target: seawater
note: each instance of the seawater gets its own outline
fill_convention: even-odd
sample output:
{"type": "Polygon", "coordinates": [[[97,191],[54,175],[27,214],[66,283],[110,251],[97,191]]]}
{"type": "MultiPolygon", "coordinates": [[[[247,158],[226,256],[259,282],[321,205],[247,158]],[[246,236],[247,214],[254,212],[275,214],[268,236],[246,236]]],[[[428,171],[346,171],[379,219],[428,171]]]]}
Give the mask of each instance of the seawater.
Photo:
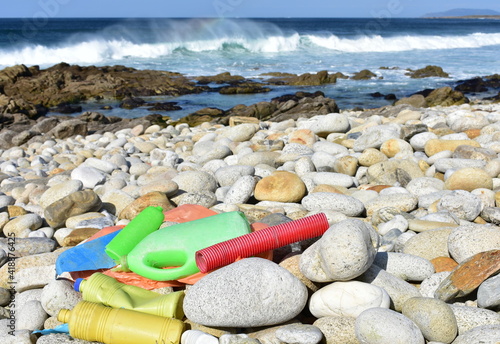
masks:
{"type": "MultiPolygon", "coordinates": [[[[393,93],[400,98],[423,89],[452,85],[458,80],[500,73],[500,20],[395,18],[391,19],[363,18],[277,18],[255,19],[188,18],[180,19],[138,19],[72,18],[68,19],[52,19],[37,23],[24,19],[0,19],[0,69],[17,64],[36,65],[45,68],[61,62],[83,65],[123,65],[140,69],[165,70],[182,73],[188,76],[211,75],[226,72],[256,79],[262,78],[261,74],[270,72],[313,73],[323,70],[351,75],[363,69],[368,69],[377,74],[378,79],[364,81],[340,80],[336,84],[317,87],[273,87],[273,92],[254,95],[223,96],[215,93],[151,99],[161,101],[178,101],[183,110],[165,113],[176,119],[206,106],[216,107],[226,110],[237,104],[251,104],[301,90],[314,92],[320,90],[337,101],[341,108],[363,107],[367,108],[388,105],[388,101],[371,97],[371,92],[393,93]],[[450,78],[411,79],[405,75],[407,69],[423,68],[427,65],[438,65],[450,74],[450,78]],[[389,70],[379,67],[398,67],[389,70]]],[[[144,116],[147,112],[143,109],[125,110],[116,108],[104,114],[126,117],[144,116]]],[[[97,110],[102,104],[86,103],[83,110],[97,110]]]]}

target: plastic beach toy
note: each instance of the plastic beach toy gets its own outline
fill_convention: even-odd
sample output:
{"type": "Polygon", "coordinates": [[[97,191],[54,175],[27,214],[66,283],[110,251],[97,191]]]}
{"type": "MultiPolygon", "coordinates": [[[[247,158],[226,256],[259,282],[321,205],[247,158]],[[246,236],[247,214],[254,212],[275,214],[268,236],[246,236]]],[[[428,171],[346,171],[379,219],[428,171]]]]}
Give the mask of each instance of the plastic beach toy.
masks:
{"type": "Polygon", "coordinates": [[[126,258],[126,264],[130,270],[140,275],[156,281],[165,281],[176,280],[199,272],[195,259],[195,252],[201,249],[217,243],[250,233],[250,225],[242,212],[228,212],[204,218],[163,228],[150,234],[131,251],[126,258]],[[164,267],[172,267],[167,269],[164,267]]]}
{"type": "Polygon", "coordinates": [[[109,242],[105,249],[106,254],[115,261],[118,262],[132,250],[137,244],[154,231],[158,230],[164,219],[163,209],[160,207],[147,207],[142,211],[120,231],[118,235],[109,242]]]}
{"type": "Polygon", "coordinates": [[[84,340],[101,342],[107,344],[157,344],[162,343],[175,344],[179,344],[182,333],[184,329],[184,323],[177,319],[164,317],[148,314],[126,309],[117,309],[85,301],[81,301],[75,306],[73,310],[62,309],[58,314],[57,319],[62,322],[69,324],[69,332],[72,337],[84,340]]]}
{"type": "Polygon", "coordinates": [[[184,315],[182,304],[185,295],[183,291],[179,291],[164,295],[138,287],[125,284],[117,281],[113,278],[101,273],[95,273],[86,280],[78,278],[75,282],[74,289],[82,293],[83,300],[96,303],[100,303],[106,306],[129,309],[145,313],[167,317],[182,319],[184,315]]]}
{"type": "Polygon", "coordinates": [[[207,247],[196,252],[196,263],[201,272],[207,272],[232,263],[238,258],[246,258],[265,251],[271,250],[299,241],[320,236],[330,227],[326,216],[323,212],[314,215],[279,225],[269,227],[207,247]]]}

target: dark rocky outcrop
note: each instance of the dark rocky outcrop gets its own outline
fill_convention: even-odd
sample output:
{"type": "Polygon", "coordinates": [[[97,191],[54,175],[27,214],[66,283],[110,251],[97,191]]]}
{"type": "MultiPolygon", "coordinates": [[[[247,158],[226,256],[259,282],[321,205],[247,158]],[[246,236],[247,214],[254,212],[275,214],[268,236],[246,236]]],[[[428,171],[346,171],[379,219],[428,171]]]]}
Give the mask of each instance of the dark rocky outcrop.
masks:
{"type": "Polygon", "coordinates": [[[469,79],[470,80],[459,81],[459,83],[454,89],[461,92],[466,93],[479,93],[488,91],[488,89],[485,82],[482,78],[478,77],[477,78],[469,79]]]}
{"type": "Polygon", "coordinates": [[[236,75],[231,75],[231,73],[228,72],[222,73],[212,76],[201,76],[194,79],[197,80],[198,84],[205,85],[212,83],[219,84],[233,84],[241,82],[245,80],[246,79],[242,76],[236,75]]]}
{"type": "Polygon", "coordinates": [[[52,107],[62,103],[74,104],[87,99],[122,99],[126,97],[138,97],[168,95],[175,96],[192,93],[198,93],[204,91],[206,87],[198,86],[187,78],[178,73],[150,70],[142,70],[121,66],[112,66],[98,67],[92,66],[84,67],[62,63],[41,71],[33,67],[29,69],[23,65],[11,67],[0,71],[0,83],[3,87],[3,91],[6,96],[19,98],[30,104],[40,104],[46,107],[52,107]]]}
{"type": "Polygon", "coordinates": [[[489,100],[493,102],[494,103],[499,103],[500,101],[500,91],[496,96],[490,97],[485,98],[485,100],[489,100]]]}
{"type": "Polygon", "coordinates": [[[302,92],[286,95],[272,99],[270,102],[261,102],[247,106],[242,104],[236,106],[226,111],[214,108],[207,108],[200,110],[181,119],[176,123],[187,123],[193,126],[198,125],[204,122],[210,122],[228,125],[230,118],[235,116],[256,118],[262,121],[282,121],[290,118],[295,119],[300,117],[307,118],[317,115],[322,115],[335,112],[339,112],[339,108],[333,99],[325,97],[323,93],[319,91],[314,93],[302,92]]]}
{"type": "Polygon", "coordinates": [[[425,98],[427,103],[427,107],[440,106],[446,106],[461,105],[465,103],[469,103],[469,98],[465,97],[463,93],[459,91],[455,91],[450,87],[443,87],[433,91],[425,98]]]}
{"type": "Polygon", "coordinates": [[[420,94],[415,94],[408,97],[406,97],[399,100],[395,102],[395,105],[402,105],[404,104],[409,105],[416,108],[427,107],[427,103],[424,96],[420,94]]]}
{"type": "Polygon", "coordinates": [[[74,105],[66,103],[59,103],[55,108],[51,108],[51,111],[63,114],[71,114],[79,112],[82,112],[82,106],[78,105],[74,105]]]}
{"type": "MultiPolygon", "coordinates": [[[[346,78],[348,77],[341,73],[330,74],[326,71],[321,71],[315,74],[307,73],[299,75],[283,73],[272,73],[276,76],[267,80],[268,84],[283,85],[306,86],[318,86],[320,85],[336,83],[338,78],[346,78]]],[[[265,75],[270,75],[269,73],[265,75]]]]}
{"type": "Polygon", "coordinates": [[[425,67],[420,69],[414,70],[408,69],[408,73],[404,74],[409,76],[412,78],[420,78],[435,77],[439,77],[448,78],[449,74],[443,71],[442,67],[431,65],[429,65],[425,67]]]}
{"type": "Polygon", "coordinates": [[[181,107],[177,105],[179,103],[175,102],[160,102],[156,103],[148,103],[148,111],[175,111],[183,109],[181,107]]]}
{"type": "Polygon", "coordinates": [[[12,97],[2,94],[0,97],[0,115],[20,113],[27,115],[31,118],[36,118],[44,115],[48,112],[47,108],[41,105],[30,102],[18,97],[12,97]]]}
{"type": "Polygon", "coordinates": [[[227,86],[219,89],[219,93],[222,94],[226,95],[243,94],[248,94],[263,93],[271,91],[271,89],[267,87],[263,87],[262,85],[258,84],[243,84],[241,85],[227,86]]]}
{"type": "Polygon", "coordinates": [[[425,90],[421,92],[415,94],[409,97],[403,98],[394,103],[396,105],[400,105],[405,104],[410,105],[414,107],[423,107],[446,106],[461,105],[465,103],[469,103],[469,100],[462,92],[454,90],[450,87],[443,87],[438,89],[430,90],[425,90]]]}
{"type": "Polygon", "coordinates": [[[366,69],[354,74],[350,79],[355,80],[368,80],[377,77],[377,75],[369,70],[366,69]]]}
{"type": "Polygon", "coordinates": [[[119,107],[121,108],[128,109],[132,109],[137,108],[143,106],[146,102],[144,99],[136,97],[127,97],[120,103],[119,107]]]}
{"type": "Polygon", "coordinates": [[[455,86],[455,90],[460,91],[464,93],[469,93],[473,94],[476,93],[487,92],[491,88],[497,89],[500,88],[500,75],[496,74],[488,76],[482,78],[480,77],[473,78],[471,79],[458,81],[458,85],[455,86]]]}

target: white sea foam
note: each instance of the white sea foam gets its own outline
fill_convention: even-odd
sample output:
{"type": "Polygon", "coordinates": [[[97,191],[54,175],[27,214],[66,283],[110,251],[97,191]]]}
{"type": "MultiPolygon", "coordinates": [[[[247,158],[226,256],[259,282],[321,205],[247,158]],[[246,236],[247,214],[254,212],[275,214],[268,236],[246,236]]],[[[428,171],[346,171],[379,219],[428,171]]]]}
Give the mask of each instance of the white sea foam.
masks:
{"type": "Polygon", "coordinates": [[[318,36],[310,35],[306,37],[315,45],[329,49],[345,52],[389,52],[398,51],[421,50],[455,49],[462,48],[477,48],[487,46],[500,45],[500,34],[496,33],[492,34],[475,33],[463,36],[406,36],[384,37],[379,35],[371,36],[364,36],[352,39],[339,37],[334,35],[326,36],[318,36]]]}
{"type": "Polygon", "coordinates": [[[180,35],[178,28],[174,34],[169,35],[165,34],[154,37],[153,42],[142,42],[136,37],[120,38],[88,37],[76,42],[55,46],[31,45],[0,50],[0,67],[23,63],[29,65],[52,65],[63,61],[68,63],[85,64],[100,64],[111,63],[115,60],[120,60],[134,58],[153,59],[178,53],[199,53],[223,51],[235,54],[299,52],[312,49],[326,49],[340,52],[359,53],[470,48],[478,48],[487,46],[500,45],[500,33],[477,33],[460,36],[404,36],[384,37],[376,35],[344,38],[333,35],[300,35],[295,32],[284,33],[277,29],[271,30],[258,30],[252,27],[238,27],[238,30],[226,27],[227,31],[221,29],[205,31],[203,35],[192,33],[180,35]]]}

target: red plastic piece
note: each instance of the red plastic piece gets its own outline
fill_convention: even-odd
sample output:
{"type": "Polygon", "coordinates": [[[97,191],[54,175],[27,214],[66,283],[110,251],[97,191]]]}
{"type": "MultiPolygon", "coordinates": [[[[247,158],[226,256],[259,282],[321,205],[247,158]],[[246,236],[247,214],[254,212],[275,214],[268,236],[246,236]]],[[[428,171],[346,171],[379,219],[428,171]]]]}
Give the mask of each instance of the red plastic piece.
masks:
{"type": "Polygon", "coordinates": [[[196,263],[201,272],[205,273],[220,267],[231,264],[238,258],[245,258],[250,257],[265,251],[272,250],[299,241],[320,236],[330,227],[326,216],[323,212],[314,215],[279,225],[269,227],[222,242],[203,249],[196,252],[196,263]]]}

